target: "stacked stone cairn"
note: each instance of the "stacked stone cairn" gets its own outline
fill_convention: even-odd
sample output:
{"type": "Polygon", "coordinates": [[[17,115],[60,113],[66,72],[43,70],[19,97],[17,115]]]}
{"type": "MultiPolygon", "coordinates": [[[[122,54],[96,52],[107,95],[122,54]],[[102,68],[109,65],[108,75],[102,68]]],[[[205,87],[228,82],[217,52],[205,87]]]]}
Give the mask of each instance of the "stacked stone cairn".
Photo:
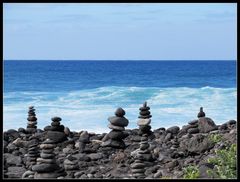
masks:
{"type": "Polygon", "coordinates": [[[134,157],[134,161],[131,165],[131,170],[133,177],[142,179],[146,177],[145,173],[146,169],[149,165],[149,162],[152,162],[153,160],[151,152],[149,148],[150,146],[148,142],[148,134],[143,134],[141,138],[140,147],[141,148],[137,149],[137,153],[134,157]]]}
{"type": "Polygon", "coordinates": [[[39,149],[38,144],[39,146],[39,141],[38,139],[34,139],[34,142],[28,146],[28,151],[26,163],[26,168],[28,168],[28,171],[27,172],[23,174],[22,178],[30,178],[30,179],[34,178],[34,172],[32,170],[32,165],[33,167],[36,163],[37,158],[40,156],[39,153],[39,149]]]}
{"type": "Polygon", "coordinates": [[[65,175],[64,170],[65,169],[61,169],[57,163],[55,156],[54,149],[56,146],[55,142],[54,141],[50,139],[46,139],[40,146],[41,151],[42,150],[40,155],[41,157],[42,158],[37,158],[37,164],[32,167],[32,171],[36,172],[34,176],[35,179],[48,178],[57,178],[65,175]]]}
{"type": "Polygon", "coordinates": [[[150,123],[151,123],[151,119],[149,119],[153,116],[150,115],[150,108],[151,107],[147,106],[147,102],[144,102],[143,107],[141,107],[139,108],[140,112],[140,116],[137,118],[140,118],[137,123],[139,126],[139,134],[140,136],[144,134],[147,134],[148,136],[152,134],[150,123]]]}
{"type": "Polygon", "coordinates": [[[28,120],[26,131],[28,133],[35,133],[37,129],[37,120],[35,112],[34,106],[29,106],[28,116],[27,120],[28,120]]]}
{"type": "Polygon", "coordinates": [[[64,141],[67,140],[67,137],[65,133],[64,132],[64,125],[61,125],[60,121],[63,120],[59,117],[54,117],[50,120],[52,120],[51,126],[48,126],[43,129],[46,131],[47,131],[47,138],[48,138],[52,140],[56,143],[59,143],[64,141]]]}
{"type": "Polygon", "coordinates": [[[125,112],[122,108],[117,108],[117,110],[115,112],[115,116],[109,117],[108,120],[111,123],[107,126],[111,129],[112,129],[110,133],[107,134],[107,140],[102,143],[102,147],[109,147],[118,148],[122,148],[122,149],[126,147],[124,141],[122,140],[128,136],[128,134],[124,132],[122,132],[126,129],[123,127],[126,127],[129,123],[128,119],[124,118],[125,112]]]}

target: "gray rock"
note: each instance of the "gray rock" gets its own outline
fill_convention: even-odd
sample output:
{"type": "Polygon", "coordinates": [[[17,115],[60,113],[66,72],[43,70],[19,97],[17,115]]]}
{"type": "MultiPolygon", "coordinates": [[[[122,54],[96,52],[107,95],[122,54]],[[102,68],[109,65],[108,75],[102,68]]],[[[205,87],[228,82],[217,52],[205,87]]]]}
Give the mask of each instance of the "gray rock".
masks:
{"type": "Polygon", "coordinates": [[[200,117],[199,120],[198,124],[199,132],[202,133],[207,133],[214,130],[217,130],[218,128],[212,119],[207,117],[200,117]]]}
{"type": "Polygon", "coordinates": [[[178,126],[174,126],[169,128],[165,131],[172,133],[173,134],[177,134],[180,129],[178,126]]]}
{"type": "Polygon", "coordinates": [[[64,175],[64,173],[59,173],[55,172],[49,173],[38,173],[36,172],[34,176],[34,179],[46,179],[53,178],[57,178],[64,175]]]}
{"type": "Polygon", "coordinates": [[[59,117],[52,117],[51,120],[53,121],[60,122],[62,119],[59,117]]]}
{"type": "Polygon", "coordinates": [[[132,169],[140,169],[145,167],[147,166],[143,163],[133,163],[131,166],[132,169]]]}
{"type": "Polygon", "coordinates": [[[47,137],[52,140],[56,143],[62,142],[66,140],[67,140],[67,138],[64,132],[52,131],[47,131],[47,137]]]}
{"type": "Polygon", "coordinates": [[[92,160],[94,161],[99,160],[103,158],[103,154],[101,153],[91,153],[93,154],[89,154],[88,157],[92,160]]]}
{"type": "Polygon", "coordinates": [[[124,127],[112,125],[113,124],[110,124],[107,126],[111,129],[120,131],[124,131],[126,129],[124,127]]]}
{"type": "Polygon", "coordinates": [[[59,167],[57,164],[38,164],[33,166],[32,165],[32,170],[37,172],[42,173],[47,172],[45,173],[50,172],[51,172],[56,170],[60,168],[59,167]]]}
{"type": "Polygon", "coordinates": [[[89,134],[87,131],[83,131],[80,135],[79,140],[80,142],[87,143],[89,142],[90,135],[89,134]]]}
{"type": "Polygon", "coordinates": [[[137,123],[139,126],[144,125],[142,126],[149,125],[151,123],[151,119],[139,119],[137,123]]]}
{"type": "Polygon", "coordinates": [[[187,132],[190,134],[194,134],[199,133],[199,129],[197,128],[190,128],[190,130],[189,128],[187,132]]]}
{"type": "Polygon", "coordinates": [[[108,133],[109,138],[119,140],[124,139],[124,138],[126,135],[121,131],[112,130],[109,134],[108,133]]]}
{"type": "Polygon", "coordinates": [[[108,118],[108,119],[112,125],[116,126],[123,127],[127,126],[129,123],[129,122],[125,117],[121,117],[113,116],[111,117],[108,118]]]}
{"type": "Polygon", "coordinates": [[[6,159],[6,163],[9,165],[11,165],[18,166],[22,164],[22,158],[20,156],[16,156],[12,154],[8,153],[4,153],[6,154],[3,154],[5,159],[6,159]]]}
{"type": "Polygon", "coordinates": [[[189,121],[188,124],[190,125],[194,125],[198,123],[198,122],[197,118],[196,120],[189,121]]]}

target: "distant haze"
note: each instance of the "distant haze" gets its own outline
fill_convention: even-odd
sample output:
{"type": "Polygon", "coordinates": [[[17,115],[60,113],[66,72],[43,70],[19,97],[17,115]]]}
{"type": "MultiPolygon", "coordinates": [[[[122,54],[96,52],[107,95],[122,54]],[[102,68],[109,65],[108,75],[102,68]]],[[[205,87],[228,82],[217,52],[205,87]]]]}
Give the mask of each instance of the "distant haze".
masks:
{"type": "Polygon", "coordinates": [[[101,3],[97,4],[83,3],[3,3],[3,56],[4,60],[236,60],[237,56],[237,3],[126,3],[101,3]]]}

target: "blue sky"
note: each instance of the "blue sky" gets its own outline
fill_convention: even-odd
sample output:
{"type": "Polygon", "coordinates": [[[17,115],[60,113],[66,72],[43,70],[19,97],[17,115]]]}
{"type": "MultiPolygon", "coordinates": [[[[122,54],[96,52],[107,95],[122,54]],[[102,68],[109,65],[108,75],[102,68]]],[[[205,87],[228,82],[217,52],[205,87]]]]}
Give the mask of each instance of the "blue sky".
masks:
{"type": "Polygon", "coordinates": [[[92,4],[82,3],[4,3],[3,8],[3,59],[36,60],[112,60],[237,60],[237,3],[168,3],[115,3],[111,4],[107,3],[92,4]]]}

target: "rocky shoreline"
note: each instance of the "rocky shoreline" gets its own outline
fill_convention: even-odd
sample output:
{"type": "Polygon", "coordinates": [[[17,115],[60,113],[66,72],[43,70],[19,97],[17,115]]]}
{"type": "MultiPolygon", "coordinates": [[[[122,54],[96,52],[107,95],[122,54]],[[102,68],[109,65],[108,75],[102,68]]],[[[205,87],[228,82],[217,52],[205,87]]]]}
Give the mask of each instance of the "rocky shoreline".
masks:
{"type": "Polygon", "coordinates": [[[198,118],[188,122],[181,128],[177,126],[173,126],[169,128],[160,128],[152,130],[150,125],[151,121],[150,108],[145,101],[140,110],[138,124],[140,128],[132,129],[127,129],[128,121],[124,116],[126,112],[121,108],[117,109],[114,116],[108,118],[110,123],[108,127],[113,131],[106,133],[98,134],[86,131],[70,131],[68,127],[61,125],[61,117],[53,117],[51,126],[47,126],[42,130],[37,127],[37,119],[34,107],[29,107],[27,128],[11,129],[7,131],[3,132],[3,142],[4,178],[14,178],[33,179],[46,178],[69,179],[155,179],[171,178],[172,179],[184,178],[186,168],[190,166],[195,166],[199,169],[199,174],[197,178],[218,178],[218,176],[209,176],[208,169],[213,170],[217,167],[207,159],[216,157],[216,150],[226,149],[232,144],[237,144],[237,123],[234,119],[220,125],[216,125],[212,119],[205,116],[202,107],[197,116],[198,118]]]}

